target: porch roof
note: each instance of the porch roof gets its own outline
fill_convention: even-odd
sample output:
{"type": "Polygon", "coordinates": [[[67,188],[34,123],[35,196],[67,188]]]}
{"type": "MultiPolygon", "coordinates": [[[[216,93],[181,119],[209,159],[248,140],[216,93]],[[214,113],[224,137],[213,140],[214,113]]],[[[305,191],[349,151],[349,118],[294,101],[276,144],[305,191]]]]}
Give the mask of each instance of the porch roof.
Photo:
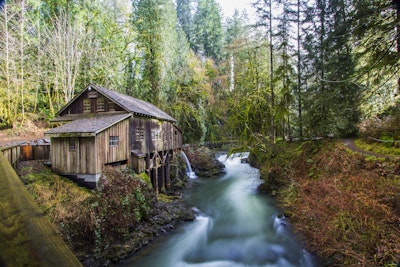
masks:
{"type": "Polygon", "coordinates": [[[124,113],[122,114],[104,115],[100,116],[86,117],[79,119],[77,119],[53,129],[52,129],[45,133],[46,136],[51,137],[85,137],[94,136],[99,133],[123,120],[128,118],[133,115],[129,113],[124,113]]]}

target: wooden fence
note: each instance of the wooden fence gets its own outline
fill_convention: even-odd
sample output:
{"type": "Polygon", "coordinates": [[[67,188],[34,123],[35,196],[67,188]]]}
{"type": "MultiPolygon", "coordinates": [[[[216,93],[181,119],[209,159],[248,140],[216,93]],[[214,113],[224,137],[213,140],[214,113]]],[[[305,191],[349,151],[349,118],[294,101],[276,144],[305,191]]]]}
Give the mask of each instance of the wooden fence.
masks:
{"type": "MultiPolygon", "coordinates": [[[[57,233],[45,214],[34,201],[32,197],[25,187],[23,183],[5,157],[0,153],[0,217],[0,266],[46,266],[69,267],[82,266],[76,257],[69,248],[64,241],[57,233]]],[[[17,153],[19,145],[10,147],[0,149],[4,151],[17,153]]]]}
{"type": "Polygon", "coordinates": [[[40,140],[8,146],[2,147],[0,149],[5,158],[9,161],[13,168],[17,168],[16,167],[19,161],[36,160],[50,160],[50,144],[46,139],[40,140]]]}

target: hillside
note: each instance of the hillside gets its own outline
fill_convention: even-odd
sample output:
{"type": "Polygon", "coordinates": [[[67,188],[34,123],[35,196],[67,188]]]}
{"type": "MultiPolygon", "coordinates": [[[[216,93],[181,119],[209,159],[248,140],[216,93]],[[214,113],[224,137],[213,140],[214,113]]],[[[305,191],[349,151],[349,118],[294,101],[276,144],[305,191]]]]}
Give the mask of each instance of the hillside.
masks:
{"type": "Polygon", "coordinates": [[[314,252],[326,266],[397,266],[400,254],[400,163],[396,160],[376,158],[367,160],[359,154],[345,148],[342,141],[312,141],[303,143],[281,144],[273,148],[278,152],[269,164],[258,163],[261,169],[262,175],[266,182],[264,189],[276,196],[277,202],[294,226],[295,230],[306,242],[308,250],[314,252]]]}

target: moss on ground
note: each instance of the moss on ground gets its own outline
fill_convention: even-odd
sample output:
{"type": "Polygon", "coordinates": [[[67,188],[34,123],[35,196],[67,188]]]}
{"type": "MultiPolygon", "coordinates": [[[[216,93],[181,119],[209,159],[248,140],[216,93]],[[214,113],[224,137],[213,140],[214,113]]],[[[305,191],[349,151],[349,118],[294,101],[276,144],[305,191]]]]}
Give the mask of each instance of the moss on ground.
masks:
{"type": "Polygon", "coordinates": [[[390,142],[380,142],[372,141],[367,139],[363,140],[364,139],[359,139],[355,141],[355,142],[357,146],[358,147],[366,151],[370,151],[377,154],[384,156],[395,157],[399,157],[400,155],[400,143],[390,142]]]}

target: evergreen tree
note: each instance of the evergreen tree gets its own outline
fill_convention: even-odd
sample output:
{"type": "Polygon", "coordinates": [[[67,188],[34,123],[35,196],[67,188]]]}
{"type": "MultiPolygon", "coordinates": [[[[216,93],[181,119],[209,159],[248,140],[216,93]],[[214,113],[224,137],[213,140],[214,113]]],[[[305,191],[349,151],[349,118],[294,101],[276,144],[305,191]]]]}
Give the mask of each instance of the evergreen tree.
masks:
{"type": "Polygon", "coordinates": [[[227,59],[228,63],[229,79],[229,90],[233,92],[235,85],[235,75],[237,71],[236,65],[237,59],[237,55],[241,50],[245,44],[246,38],[249,33],[247,30],[249,28],[245,24],[246,18],[247,20],[246,14],[240,15],[238,10],[235,11],[232,17],[227,19],[226,34],[225,43],[225,49],[229,55],[227,59]]]}
{"type": "Polygon", "coordinates": [[[269,89],[270,73],[268,56],[269,46],[261,34],[257,34],[250,39],[247,39],[236,53],[235,83],[234,90],[230,92],[229,102],[227,108],[227,129],[233,138],[238,138],[248,145],[255,146],[260,145],[264,141],[263,136],[268,136],[267,134],[270,130],[272,115],[272,111],[270,103],[271,97],[269,89]]]}
{"type": "Polygon", "coordinates": [[[221,19],[221,13],[219,5],[213,0],[199,0],[196,12],[194,16],[193,48],[196,53],[206,57],[209,57],[213,59],[217,62],[222,58],[221,51],[223,43],[223,31],[221,19]]]}
{"type": "Polygon", "coordinates": [[[194,11],[193,8],[195,0],[177,0],[176,3],[176,8],[179,24],[181,28],[186,35],[187,39],[191,43],[191,47],[193,47],[192,43],[193,39],[193,15],[194,11]]]}
{"type": "Polygon", "coordinates": [[[277,46],[276,50],[277,60],[277,65],[275,79],[280,82],[277,82],[277,100],[276,109],[277,131],[283,139],[291,135],[290,107],[293,101],[292,88],[293,90],[295,73],[293,61],[291,59],[295,54],[295,49],[291,40],[290,32],[292,25],[292,12],[290,2],[286,0],[280,1],[282,8],[282,14],[278,17],[276,40],[277,38],[277,46]]]}
{"type": "Polygon", "coordinates": [[[364,94],[363,111],[368,116],[372,116],[378,114],[390,106],[393,105],[399,101],[400,78],[397,74],[400,70],[400,33],[399,29],[400,21],[400,4],[398,0],[391,1],[381,0],[368,1],[370,2],[360,1],[354,2],[354,15],[353,19],[355,26],[353,31],[355,39],[354,43],[357,49],[355,53],[358,58],[357,73],[357,83],[361,85],[365,90],[364,94]]]}
{"type": "Polygon", "coordinates": [[[275,111],[276,98],[275,83],[276,81],[274,77],[275,73],[275,69],[274,56],[275,52],[274,43],[273,37],[274,37],[272,5],[272,0],[260,0],[253,3],[253,6],[257,8],[257,13],[260,19],[257,23],[258,27],[264,27],[266,30],[266,35],[268,39],[269,49],[269,66],[270,70],[269,77],[269,85],[270,95],[271,115],[269,135],[273,143],[275,143],[276,133],[276,120],[275,122],[276,110],[275,111]]]}
{"type": "Polygon", "coordinates": [[[359,119],[358,108],[359,91],[352,81],[354,74],[354,59],[352,54],[351,37],[349,30],[352,27],[349,19],[351,10],[346,1],[340,1],[318,0],[315,8],[309,8],[308,19],[313,31],[309,31],[306,38],[305,49],[307,50],[308,70],[309,74],[308,81],[308,88],[307,93],[308,97],[306,109],[307,111],[307,123],[310,134],[314,136],[332,134],[344,136],[351,135],[356,133],[356,125],[359,119]]]}
{"type": "Polygon", "coordinates": [[[133,24],[138,34],[138,49],[140,49],[142,56],[142,60],[140,63],[141,72],[135,81],[137,84],[134,89],[136,89],[134,93],[138,97],[151,102],[156,105],[160,105],[161,83],[161,75],[162,39],[162,22],[161,18],[162,14],[162,0],[137,0],[133,2],[133,24]]]}

